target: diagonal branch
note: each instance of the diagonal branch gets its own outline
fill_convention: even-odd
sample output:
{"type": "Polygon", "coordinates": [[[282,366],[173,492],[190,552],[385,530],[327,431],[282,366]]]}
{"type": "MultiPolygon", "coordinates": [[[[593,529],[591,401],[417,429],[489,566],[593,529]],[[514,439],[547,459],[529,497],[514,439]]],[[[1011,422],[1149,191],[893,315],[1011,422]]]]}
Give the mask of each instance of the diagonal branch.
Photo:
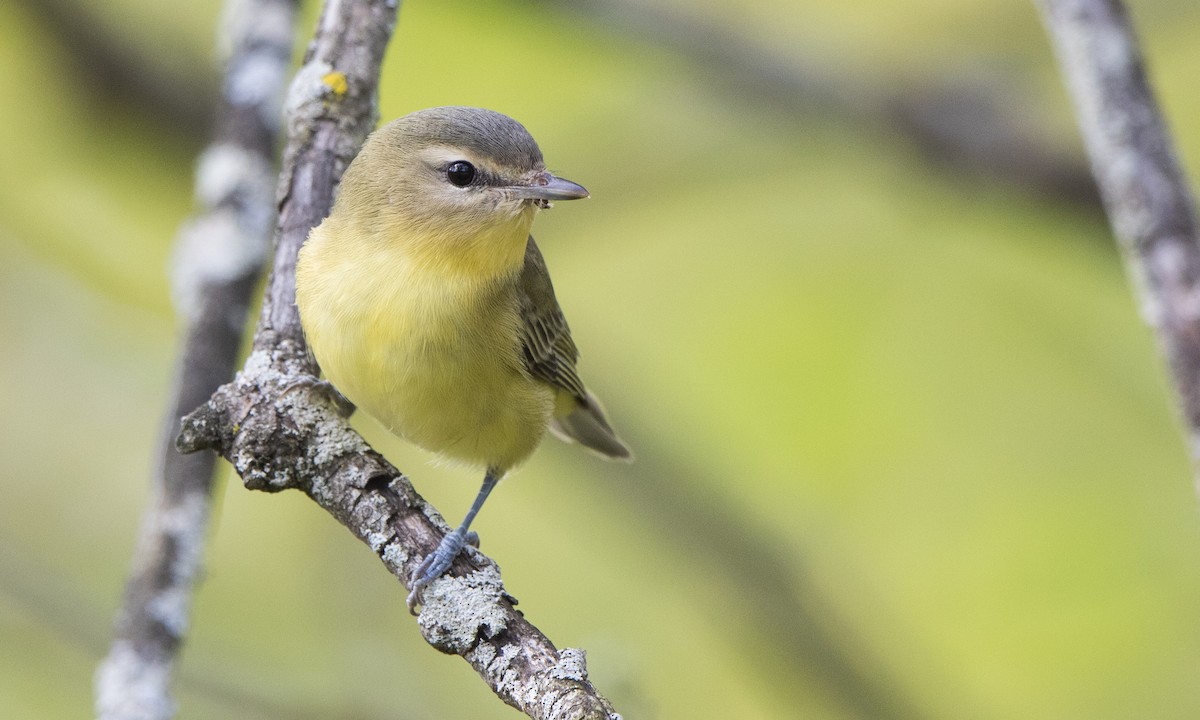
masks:
{"type": "Polygon", "coordinates": [[[1040,0],[1044,20],[1053,40],[1066,83],[1073,98],[1086,145],[1107,212],[1140,300],[1145,321],[1154,328],[1161,348],[1169,364],[1186,425],[1193,465],[1200,466],[1200,238],[1193,197],[1149,84],[1129,18],[1120,0],[1040,0]]]}
{"type": "Polygon", "coordinates": [[[182,456],[172,447],[181,416],[209,397],[233,372],[253,290],[265,260],[274,215],[271,202],[275,147],[279,126],[280,104],[294,41],[294,0],[232,0],[226,8],[230,47],[214,139],[201,157],[197,168],[196,197],[202,211],[181,228],[177,241],[174,290],[185,329],[175,372],[174,394],[164,430],[153,495],[148,504],[110,651],[98,669],[95,688],[97,716],[106,720],[156,720],[170,717],[174,711],[169,691],[173,665],[188,624],[192,587],[202,559],[216,458],[209,454],[182,456]]]}
{"type": "MultiPolygon", "coordinates": [[[[230,461],[248,488],[271,491],[293,488],[304,492],[376,552],[388,570],[404,583],[422,557],[432,551],[450,528],[412,488],[405,477],[364,442],[336,412],[316,380],[317,366],[308,355],[294,302],[294,270],[297,253],[309,231],[329,212],[335,184],[376,121],[376,91],[380,64],[395,21],[396,0],[327,0],[304,64],[291,86],[287,103],[288,140],[279,187],[281,199],[275,259],[250,357],[234,382],[220,388],[207,403],[186,418],[176,445],[185,453],[212,447],[230,461]]],[[[476,550],[458,557],[450,574],[427,586],[419,625],[424,638],[437,649],[464,657],[502,700],[534,718],[619,718],[588,680],[581,650],[559,650],[513,607],[515,600],[504,592],[496,564],[476,550]]]]}

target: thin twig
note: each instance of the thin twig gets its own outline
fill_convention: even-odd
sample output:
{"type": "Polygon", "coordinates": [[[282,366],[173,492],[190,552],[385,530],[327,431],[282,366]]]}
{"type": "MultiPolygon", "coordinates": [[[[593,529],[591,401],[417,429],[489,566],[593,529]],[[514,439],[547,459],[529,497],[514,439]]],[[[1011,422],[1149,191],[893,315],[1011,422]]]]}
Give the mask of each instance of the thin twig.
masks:
{"type": "MultiPolygon", "coordinates": [[[[177,445],[184,453],[212,447],[229,460],[248,488],[270,491],[299,488],[375,551],[389,571],[405,584],[422,557],[433,550],[449,528],[432,507],[416,494],[405,477],[364,442],[338,414],[316,382],[317,368],[307,352],[294,303],[294,269],[297,252],[309,231],[330,211],[334,185],[376,121],[376,90],[380,63],[395,20],[396,3],[385,0],[328,0],[307,57],[291,88],[287,103],[288,143],[279,187],[281,200],[274,269],[268,284],[250,358],[233,383],[225,386],[185,420],[177,445]]],[[[615,718],[613,708],[589,683],[581,650],[559,650],[513,607],[514,600],[504,592],[496,564],[473,549],[455,562],[451,575],[438,579],[426,589],[419,625],[424,638],[437,649],[464,657],[502,700],[534,718],[615,718]]]]}
{"type": "Polygon", "coordinates": [[[1040,0],[1040,5],[1074,103],[1086,145],[1108,215],[1141,304],[1143,317],[1154,329],[1173,376],[1175,389],[1182,409],[1194,467],[1200,467],[1200,240],[1193,196],[1146,76],[1143,60],[1126,11],[1119,0],[1040,0]]]}
{"type": "Polygon", "coordinates": [[[200,212],[182,228],[177,239],[174,283],[178,312],[186,325],[175,372],[174,394],[165,424],[153,494],[147,506],[111,649],[98,669],[95,688],[97,716],[106,720],[162,720],[174,714],[170,685],[174,661],[187,629],[193,584],[201,562],[210,507],[215,458],[210,454],[180,455],[172,445],[182,417],[232,376],[253,290],[265,259],[274,216],[272,201],[274,150],[280,124],[280,108],[294,37],[294,0],[232,0],[227,9],[227,30],[231,39],[214,140],[199,160],[195,191],[200,212]]]}

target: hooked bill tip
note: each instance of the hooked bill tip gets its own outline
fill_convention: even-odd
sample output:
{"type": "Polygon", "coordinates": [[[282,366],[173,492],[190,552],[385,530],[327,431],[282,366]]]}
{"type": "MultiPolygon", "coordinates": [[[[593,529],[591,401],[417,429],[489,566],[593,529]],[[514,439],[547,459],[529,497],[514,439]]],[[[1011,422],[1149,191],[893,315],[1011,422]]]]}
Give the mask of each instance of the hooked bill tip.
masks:
{"type": "Polygon", "coordinates": [[[532,184],[515,188],[522,198],[547,201],[583,199],[589,196],[589,192],[582,186],[569,180],[546,173],[537,177],[532,184]]]}

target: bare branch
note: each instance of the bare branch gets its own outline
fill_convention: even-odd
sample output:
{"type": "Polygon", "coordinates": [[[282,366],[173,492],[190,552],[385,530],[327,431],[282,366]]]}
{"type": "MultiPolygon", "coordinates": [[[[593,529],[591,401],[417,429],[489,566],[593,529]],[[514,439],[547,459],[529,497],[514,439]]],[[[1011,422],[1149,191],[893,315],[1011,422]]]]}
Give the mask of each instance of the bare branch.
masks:
{"type": "Polygon", "coordinates": [[[280,105],[291,54],[295,8],[294,0],[232,0],[227,9],[231,42],[214,140],[199,160],[195,191],[200,212],[182,227],[177,240],[174,284],[178,309],[185,326],[152,497],[148,503],[112,646],[96,676],[96,712],[103,720],[160,720],[174,715],[169,689],[174,661],[187,628],[193,583],[201,562],[210,507],[215,458],[211,454],[181,455],[172,446],[183,415],[205,400],[232,375],[254,285],[265,259],[274,214],[272,206],[273,160],[279,125],[280,105]]]}
{"type": "MultiPolygon", "coordinates": [[[[395,20],[395,0],[328,0],[304,64],[292,85],[287,102],[288,141],[279,188],[281,200],[274,269],[268,285],[251,355],[239,376],[186,419],[177,443],[184,453],[212,447],[230,461],[248,488],[270,491],[299,488],[375,551],[389,571],[405,584],[422,557],[433,550],[449,528],[400,473],[375,452],[338,415],[316,379],[317,368],[307,352],[294,302],[294,270],[297,253],[309,231],[329,212],[335,184],[376,121],[376,92],[380,62],[395,20]]],[[[560,651],[513,607],[515,601],[504,592],[496,564],[473,549],[456,559],[451,574],[427,586],[419,625],[424,638],[437,649],[464,657],[502,700],[534,718],[619,718],[588,681],[581,650],[560,651]]]]}
{"type": "Polygon", "coordinates": [[[1160,111],[1152,93],[1128,15],[1119,0],[1040,0],[1043,16],[1050,33],[1076,109],[1086,145],[1108,215],[1141,302],[1143,317],[1154,329],[1169,364],[1190,438],[1190,450],[1194,466],[1200,466],[1200,244],[1194,202],[1160,111]]]}

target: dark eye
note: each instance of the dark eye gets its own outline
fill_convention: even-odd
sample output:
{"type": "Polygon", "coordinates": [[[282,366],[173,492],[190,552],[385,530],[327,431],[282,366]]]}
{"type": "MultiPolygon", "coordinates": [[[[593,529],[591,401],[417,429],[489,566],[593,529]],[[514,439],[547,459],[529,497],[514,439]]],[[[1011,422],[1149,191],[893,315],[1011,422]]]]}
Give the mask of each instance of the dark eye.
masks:
{"type": "Polygon", "coordinates": [[[475,167],[469,162],[460,160],[453,162],[447,167],[446,172],[447,177],[451,183],[459,187],[464,187],[470,184],[475,177],[476,173],[475,167]]]}

